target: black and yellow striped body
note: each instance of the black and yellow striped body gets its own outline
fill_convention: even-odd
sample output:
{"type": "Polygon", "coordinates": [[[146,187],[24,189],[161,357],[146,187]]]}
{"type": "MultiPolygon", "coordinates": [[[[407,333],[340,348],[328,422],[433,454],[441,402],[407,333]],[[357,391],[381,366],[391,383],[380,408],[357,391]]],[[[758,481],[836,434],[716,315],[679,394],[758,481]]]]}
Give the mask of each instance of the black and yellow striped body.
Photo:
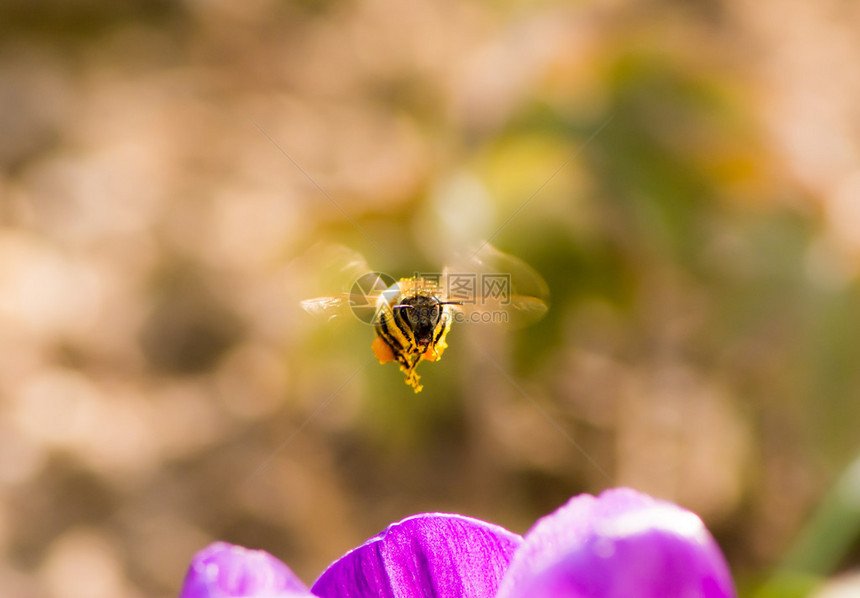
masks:
{"type": "Polygon", "coordinates": [[[421,278],[402,279],[380,297],[378,313],[375,327],[377,335],[373,344],[374,353],[381,363],[396,360],[406,375],[406,384],[413,387],[416,393],[422,390],[416,368],[422,360],[434,361],[439,359],[447,346],[446,337],[451,325],[452,317],[450,304],[441,301],[437,295],[438,289],[434,283],[421,278]]]}

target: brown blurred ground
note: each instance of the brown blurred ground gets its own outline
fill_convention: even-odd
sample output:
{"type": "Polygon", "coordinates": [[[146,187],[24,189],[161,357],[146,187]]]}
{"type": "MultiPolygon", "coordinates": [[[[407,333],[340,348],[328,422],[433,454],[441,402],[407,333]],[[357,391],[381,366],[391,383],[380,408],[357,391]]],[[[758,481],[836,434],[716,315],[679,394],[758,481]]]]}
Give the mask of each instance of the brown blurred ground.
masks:
{"type": "Polygon", "coordinates": [[[0,7],[0,501],[0,596],[100,597],[175,596],[191,554],[215,538],[264,548],[288,562],[309,583],[331,560],[394,520],[425,510],[455,511],[494,521],[519,532],[573,494],[623,484],[680,502],[701,514],[720,540],[743,587],[752,587],[778,560],[827,486],[858,450],[860,189],[860,7],[840,1],[495,3],[427,2],[143,2],[7,0],[0,7]],[[445,360],[421,367],[426,391],[414,397],[395,368],[369,363],[371,331],[357,322],[316,323],[298,309],[298,300],[327,291],[327,265],[313,256],[319,241],[345,244],[365,253],[371,266],[398,276],[436,267],[461,244],[492,236],[497,246],[528,261],[544,274],[553,295],[550,315],[538,325],[520,332],[453,330],[445,360]]]}

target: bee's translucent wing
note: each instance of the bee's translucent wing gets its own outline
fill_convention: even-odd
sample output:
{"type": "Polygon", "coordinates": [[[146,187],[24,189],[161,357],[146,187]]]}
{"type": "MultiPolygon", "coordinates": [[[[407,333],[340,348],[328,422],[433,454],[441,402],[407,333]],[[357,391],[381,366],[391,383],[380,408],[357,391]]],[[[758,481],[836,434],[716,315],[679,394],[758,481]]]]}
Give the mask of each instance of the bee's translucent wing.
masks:
{"type": "Polygon", "coordinates": [[[465,254],[444,270],[441,285],[446,294],[446,300],[460,303],[456,308],[458,319],[468,322],[505,324],[520,327],[532,324],[544,316],[548,309],[549,293],[547,284],[536,271],[520,259],[500,251],[487,242],[465,254]]]}
{"type": "Polygon", "coordinates": [[[314,266],[319,269],[321,282],[327,290],[337,292],[333,295],[312,298],[301,301],[302,308],[309,314],[330,319],[343,316],[355,317],[366,323],[374,323],[377,317],[379,296],[395,281],[385,274],[371,271],[364,257],[354,250],[338,245],[328,245],[315,248],[314,266]]]}
{"type": "Polygon", "coordinates": [[[307,299],[301,301],[301,305],[304,310],[311,315],[317,317],[324,317],[331,319],[349,313],[350,305],[348,293],[341,296],[326,296],[307,299]]]}
{"type": "Polygon", "coordinates": [[[329,244],[319,244],[313,249],[314,255],[314,266],[318,271],[320,282],[328,289],[335,292],[348,292],[356,280],[363,275],[371,271],[366,260],[362,254],[345,246],[329,244]]]}

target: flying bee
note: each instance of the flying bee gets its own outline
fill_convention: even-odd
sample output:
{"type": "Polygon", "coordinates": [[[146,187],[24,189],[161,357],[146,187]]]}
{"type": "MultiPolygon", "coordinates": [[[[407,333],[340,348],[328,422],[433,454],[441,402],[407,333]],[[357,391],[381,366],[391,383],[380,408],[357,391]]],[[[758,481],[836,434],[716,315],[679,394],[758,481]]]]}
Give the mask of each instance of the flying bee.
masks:
{"type": "Polygon", "coordinates": [[[302,307],[311,314],[332,317],[351,311],[358,319],[374,326],[376,335],[372,344],[373,353],[380,363],[396,362],[405,376],[405,383],[417,393],[423,389],[416,368],[423,361],[439,361],[447,347],[447,336],[454,322],[496,323],[522,325],[537,320],[546,312],[548,292],[545,282],[536,272],[519,259],[501,252],[486,243],[457,264],[448,266],[441,273],[415,273],[412,277],[395,280],[386,274],[369,271],[364,260],[357,254],[341,247],[339,251],[346,264],[341,270],[355,274],[363,270],[354,281],[349,292],[337,296],[321,297],[302,301],[302,307]]]}
{"type": "Polygon", "coordinates": [[[416,369],[421,360],[438,361],[447,347],[446,337],[453,321],[452,309],[461,303],[443,300],[443,289],[433,281],[420,277],[413,277],[400,280],[383,292],[378,301],[378,309],[374,323],[376,335],[372,344],[373,352],[381,364],[396,360],[406,376],[406,384],[413,387],[416,393],[423,390],[416,369]]]}

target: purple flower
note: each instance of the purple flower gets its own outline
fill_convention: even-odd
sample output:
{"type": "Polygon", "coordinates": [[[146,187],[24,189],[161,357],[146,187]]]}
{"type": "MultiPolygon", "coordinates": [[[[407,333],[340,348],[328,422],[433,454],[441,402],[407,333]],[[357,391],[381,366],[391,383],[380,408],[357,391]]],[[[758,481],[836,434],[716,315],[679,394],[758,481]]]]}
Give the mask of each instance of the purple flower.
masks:
{"type": "Polygon", "coordinates": [[[669,502],[660,501],[626,488],[605,491],[598,497],[580,495],[537,523],[527,534],[495,598],[619,598],[633,596],[641,598],[695,597],[708,598],[726,598],[736,596],[728,567],[717,545],[698,516],[669,502]]]}
{"type": "Polygon", "coordinates": [[[495,596],[499,584],[522,538],[498,526],[459,515],[428,514],[414,516],[391,525],[384,531],[330,565],[312,587],[313,593],[321,598],[345,598],[386,597],[397,598],[495,596]]]}
{"type": "Polygon", "coordinates": [[[523,538],[495,525],[458,515],[430,514],[413,516],[393,525],[331,564],[309,591],[284,564],[266,553],[217,543],[200,552],[193,561],[180,598],[277,598],[300,597],[333,598],[610,598],[735,598],[735,593],[728,568],[717,545],[697,516],[671,503],[654,499],[627,488],[606,491],[599,496],[580,495],[537,523],[523,538]]]}
{"type": "Polygon", "coordinates": [[[186,575],[181,596],[183,598],[236,598],[240,597],[255,598],[313,598],[312,594],[287,566],[269,553],[259,550],[251,550],[222,542],[216,542],[196,554],[186,575]]]}

